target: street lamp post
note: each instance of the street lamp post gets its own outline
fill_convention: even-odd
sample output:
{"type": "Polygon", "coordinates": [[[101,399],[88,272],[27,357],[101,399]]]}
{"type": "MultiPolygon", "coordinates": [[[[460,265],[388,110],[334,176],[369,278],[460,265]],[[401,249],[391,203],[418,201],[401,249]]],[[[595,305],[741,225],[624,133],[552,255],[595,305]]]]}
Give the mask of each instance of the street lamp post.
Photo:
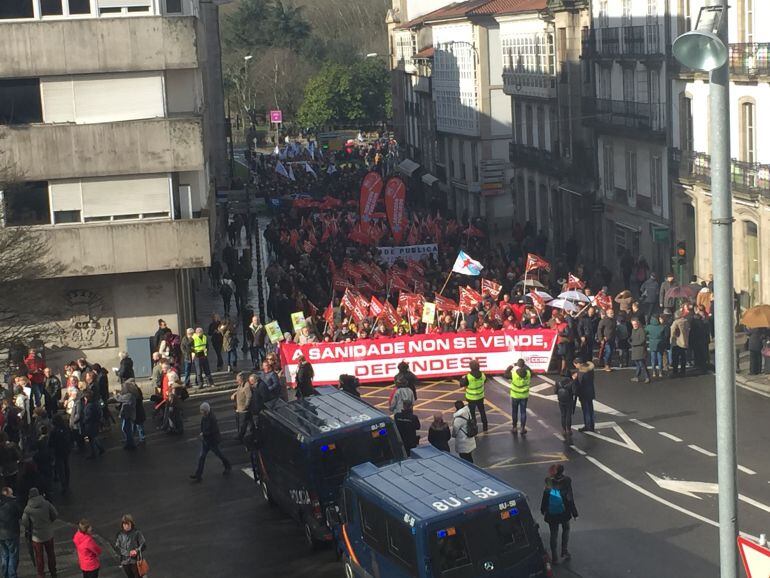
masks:
{"type": "Polygon", "coordinates": [[[729,77],[727,39],[727,0],[712,0],[701,10],[695,29],[677,38],[672,48],[676,59],[687,67],[710,72],[710,88],[711,130],[712,254],[714,282],[714,300],[717,450],[718,456],[720,572],[721,578],[737,578],[739,574],[737,545],[738,525],[737,512],[736,407],[733,286],[732,199],[730,185],[730,162],[729,77]]]}

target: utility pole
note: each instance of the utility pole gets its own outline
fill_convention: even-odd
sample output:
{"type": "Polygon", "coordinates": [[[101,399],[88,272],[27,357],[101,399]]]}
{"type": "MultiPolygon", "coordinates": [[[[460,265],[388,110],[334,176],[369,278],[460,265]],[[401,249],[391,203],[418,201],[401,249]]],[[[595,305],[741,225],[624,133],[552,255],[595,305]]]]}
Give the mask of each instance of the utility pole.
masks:
{"type": "Polygon", "coordinates": [[[712,256],[714,284],[715,363],[716,385],[715,391],[717,443],[720,567],[720,578],[739,578],[737,538],[739,530],[737,512],[736,410],[733,257],[732,233],[734,220],[732,215],[729,95],[728,6],[726,0],[709,0],[699,14],[695,29],[675,39],[673,48],[674,56],[685,66],[710,73],[711,152],[712,228],[712,256]]]}

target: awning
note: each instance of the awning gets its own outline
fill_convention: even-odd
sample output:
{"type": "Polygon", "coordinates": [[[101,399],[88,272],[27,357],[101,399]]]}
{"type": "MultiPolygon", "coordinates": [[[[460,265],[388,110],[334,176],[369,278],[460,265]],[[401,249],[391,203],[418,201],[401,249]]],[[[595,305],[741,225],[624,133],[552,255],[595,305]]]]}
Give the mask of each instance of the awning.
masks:
{"type": "Polygon", "coordinates": [[[398,166],[399,173],[400,172],[410,178],[416,170],[421,166],[410,159],[404,159],[398,166]]]}
{"type": "Polygon", "coordinates": [[[427,173],[421,176],[421,178],[422,182],[429,186],[431,186],[439,180],[439,179],[431,174],[427,173]]]}

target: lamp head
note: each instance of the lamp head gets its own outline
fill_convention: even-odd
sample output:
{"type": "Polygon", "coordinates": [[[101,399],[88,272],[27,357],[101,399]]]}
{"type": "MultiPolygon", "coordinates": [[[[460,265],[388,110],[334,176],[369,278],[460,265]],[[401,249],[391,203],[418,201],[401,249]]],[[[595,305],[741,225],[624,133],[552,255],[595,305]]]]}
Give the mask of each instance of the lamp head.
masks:
{"type": "Polygon", "coordinates": [[[720,5],[701,8],[695,29],[676,38],[672,47],[673,54],[677,61],[689,68],[709,72],[718,69],[726,63],[728,58],[728,48],[719,35],[723,9],[720,5]]]}

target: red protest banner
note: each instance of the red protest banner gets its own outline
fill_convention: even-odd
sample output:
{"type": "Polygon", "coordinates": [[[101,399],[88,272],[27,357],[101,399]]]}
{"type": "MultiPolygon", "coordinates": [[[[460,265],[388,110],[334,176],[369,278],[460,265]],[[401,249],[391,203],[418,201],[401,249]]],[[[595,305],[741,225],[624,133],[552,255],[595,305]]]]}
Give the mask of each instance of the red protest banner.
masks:
{"type": "Polygon", "coordinates": [[[315,343],[300,346],[294,343],[281,343],[280,348],[281,361],[289,383],[295,383],[298,356],[300,352],[313,364],[315,384],[337,384],[341,374],[355,375],[363,383],[375,383],[391,381],[397,370],[398,363],[405,360],[419,379],[436,378],[462,375],[467,373],[470,361],[478,359],[481,370],[488,374],[501,374],[510,365],[521,357],[534,372],[545,372],[550,362],[557,335],[555,330],[544,329],[525,331],[507,330],[493,331],[482,334],[421,334],[382,340],[362,340],[346,343],[315,343]]]}
{"type": "Polygon", "coordinates": [[[374,211],[378,200],[383,188],[383,183],[382,178],[379,173],[372,171],[365,175],[362,181],[360,192],[360,202],[359,207],[361,220],[367,222],[369,221],[371,215],[374,211]]]}
{"type": "Polygon", "coordinates": [[[482,294],[490,294],[493,298],[497,298],[502,289],[502,286],[488,279],[482,279],[481,286],[482,294]]]}
{"type": "Polygon", "coordinates": [[[385,186],[385,200],[386,212],[393,236],[397,243],[401,242],[405,233],[405,206],[406,186],[401,178],[397,177],[391,177],[385,186]]]}
{"type": "Polygon", "coordinates": [[[444,311],[453,312],[459,311],[459,307],[458,303],[451,299],[435,293],[435,299],[436,309],[440,311],[444,311]]]}

